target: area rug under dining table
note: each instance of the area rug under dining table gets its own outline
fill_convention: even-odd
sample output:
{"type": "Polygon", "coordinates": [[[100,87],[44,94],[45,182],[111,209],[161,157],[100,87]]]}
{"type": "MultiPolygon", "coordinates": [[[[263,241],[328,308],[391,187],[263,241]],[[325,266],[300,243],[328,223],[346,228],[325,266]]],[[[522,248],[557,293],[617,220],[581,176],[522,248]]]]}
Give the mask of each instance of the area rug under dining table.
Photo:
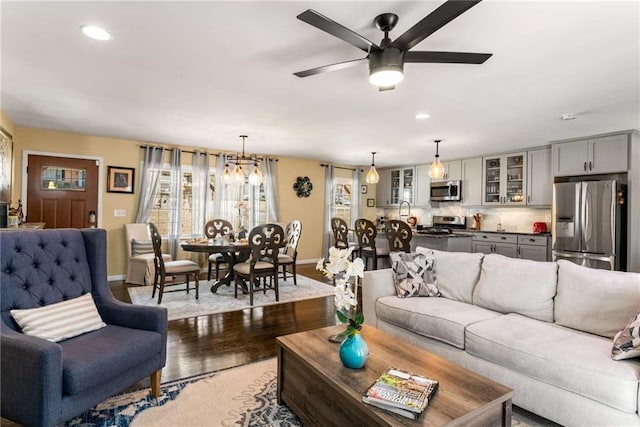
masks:
{"type": "MultiPolygon", "coordinates": [[[[110,398],[80,416],[65,423],[66,427],[150,427],[233,426],[303,426],[301,420],[285,405],[277,405],[277,358],[271,358],[266,360],[238,367],[163,384],[158,399],[152,398],[148,389],[131,392],[110,398]]],[[[512,426],[525,427],[557,427],[559,425],[513,406],[512,426]]]]}
{"type": "MultiPolygon", "coordinates": [[[[191,289],[189,295],[185,291],[164,293],[161,306],[168,309],[168,320],[175,320],[204,315],[240,310],[251,307],[249,303],[249,295],[244,295],[239,288],[238,298],[234,298],[234,286],[221,286],[215,294],[210,291],[212,281],[201,280],[199,287],[199,299],[195,300],[195,290],[191,289]]],[[[262,291],[254,293],[254,307],[270,305],[301,300],[330,296],[334,294],[334,289],[332,285],[320,282],[297,274],[297,287],[293,282],[293,277],[288,275],[287,280],[279,279],[279,302],[275,302],[275,292],[268,289],[265,295],[262,291]]],[[[129,295],[133,304],[152,306],[157,306],[157,294],[152,298],[153,287],[149,286],[128,287],[129,295]]]]}

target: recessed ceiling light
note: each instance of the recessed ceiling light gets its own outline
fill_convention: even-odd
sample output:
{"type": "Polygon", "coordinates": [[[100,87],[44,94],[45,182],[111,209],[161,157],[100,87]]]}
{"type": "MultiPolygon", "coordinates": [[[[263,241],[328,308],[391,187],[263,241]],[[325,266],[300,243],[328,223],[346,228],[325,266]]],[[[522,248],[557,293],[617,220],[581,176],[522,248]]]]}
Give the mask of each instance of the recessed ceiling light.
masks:
{"type": "Polygon", "coordinates": [[[564,114],[560,117],[562,121],[563,120],[572,120],[576,118],[577,116],[578,115],[571,113],[567,113],[569,114],[564,114]]]}
{"type": "Polygon", "coordinates": [[[112,35],[102,28],[96,26],[88,25],[84,25],[80,27],[80,28],[83,33],[87,36],[93,39],[98,40],[105,41],[112,39],[112,35]]]}
{"type": "Polygon", "coordinates": [[[416,115],[416,119],[422,120],[426,119],[430,117],[430,115],[426,113],[420,113],[416,115]]]}

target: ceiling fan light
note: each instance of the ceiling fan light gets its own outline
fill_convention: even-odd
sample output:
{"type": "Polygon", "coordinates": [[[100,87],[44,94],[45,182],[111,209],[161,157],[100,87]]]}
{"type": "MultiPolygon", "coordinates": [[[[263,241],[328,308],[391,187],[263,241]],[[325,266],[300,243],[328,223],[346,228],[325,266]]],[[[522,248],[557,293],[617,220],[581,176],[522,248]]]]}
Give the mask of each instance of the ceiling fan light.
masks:
{"type": "Polygon", "coordinates": [[[404,77],[403,73],[401,68],[393,66],[385,66],[372,71],[369,77],[369,81],[374,85],[380,87],[387,87],[394,86],[402,81],[404,77]]]}

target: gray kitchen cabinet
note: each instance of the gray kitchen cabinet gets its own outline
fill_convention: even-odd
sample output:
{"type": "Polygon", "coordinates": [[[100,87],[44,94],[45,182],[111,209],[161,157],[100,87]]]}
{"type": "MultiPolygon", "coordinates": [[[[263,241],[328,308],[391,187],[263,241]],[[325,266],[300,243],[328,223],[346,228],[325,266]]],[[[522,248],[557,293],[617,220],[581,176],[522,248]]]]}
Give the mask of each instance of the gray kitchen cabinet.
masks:
{"type": "Polygon", "coordinates": [[[412,206],[414,203],[414,189],[415,167],[404,167],[406,168],[390,169],[390,196],[389,205],[396,206],[405,201],[409,202],[412,206]]]}
{"type": "Polygon", "coordinates": [[[514,234],[486,233],[475,233],[473,237],[473,252],[479,252],[489,254],[493,253],[503,255],[509,257],[516,258],[518,257],[517,244],[518,235],[514,234]]]}
{"type": "Polygon", "coordinates": [[[442,163],[444,170],[444,174],[442,178],[438,179],[432,179],[433,182],[453,181],[462,180],[462,164],[461,160],[454,160],[452,161],[446,161],[442,163]]]}
{"type": "Polygon", "coordinates": [[[552,163],[554,176],[567,176],[624,172],[628,171],[628,134],[623,134],[614,135],[556,143],[552,144],[552,163]]]}
{"type": "Polygon", "coordinates": [[[480,206],[482,203],[482,184],[483,180],[482,175],[482,168],[483,162],[481,157],[476,158],[466,159],[461,161],[462,169],[462,199],[461,204],[464,206],[480,206]]]}
{"type": "Polygon", "coordinates": [[[527,172],[526,201],[526,205],[545,206],[552,204],[553,181],[551,170],[551,148],[544,148],[542,149],[532,150],[527,152],[527,163],[526,168],[527,172]]]}
{"type": "Polygon", "coordinates": [[[426,164],[424,165],[417,165],[415,168],[414,202],[415,206],[420,207],[429,207],[430,189],[430,178],[428,173],[429,171],[430,164],[426,164]]]}
{"type": "Polygon", "coordinates": [[[544,236],[518,235],[518,243],[517,258],[526,259],[537,261],[549,261],[551,257],[549,241],[549,236],[544,236]]]}
{"type": "Polygon", "coordinates": [[[483,172],[482,205],[526,205],[525,193],[526,185],[526,162],[527,158],[525,152],[483,157],[483,172]]]}
{"type": "Polygon", "coordinates": [[[413,236],[411,243],[411,250],[414,251],[417,246],[443,251],[456,252],[472,252],[472,236],[446,235],[422,235],[418,234],[413,236]]]}
{"type": "Polygon", "coordinates": [[[391,185],[391,171],[388,169],[378,169],[379,181],[376,185],[376,207],[385,207],[390,205],[391,185]]]}

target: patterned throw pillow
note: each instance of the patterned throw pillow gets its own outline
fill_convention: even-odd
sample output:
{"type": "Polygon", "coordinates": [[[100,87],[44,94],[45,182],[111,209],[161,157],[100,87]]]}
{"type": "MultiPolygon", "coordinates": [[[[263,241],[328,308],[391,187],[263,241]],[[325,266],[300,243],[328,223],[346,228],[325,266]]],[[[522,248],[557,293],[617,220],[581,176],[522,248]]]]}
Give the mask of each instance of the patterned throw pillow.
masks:
{"type": "Polygon", "coordinates": [[[396,293],[399,298],[423,296],[439,296],[440,294],[437,286],[434,266],[435,260],[433,254],[417,253],[391,252],[390,255],[394,278],[396,293]]]}
{"type": "Polygon", "coordinates": [[[132,256],[141,255],[141,254],[152,253],[154,252],[153,245],[151,240],[142,240],[132,239],[131,246],[132,252],[132,256]]]}
{"type": "Polygon", "coordinates": [[[640,356],[640,311],[638,311],[624,328],[616,334],[613,341],[612,356],[613,360],[620,360],[632,358],[640,356]]]}

